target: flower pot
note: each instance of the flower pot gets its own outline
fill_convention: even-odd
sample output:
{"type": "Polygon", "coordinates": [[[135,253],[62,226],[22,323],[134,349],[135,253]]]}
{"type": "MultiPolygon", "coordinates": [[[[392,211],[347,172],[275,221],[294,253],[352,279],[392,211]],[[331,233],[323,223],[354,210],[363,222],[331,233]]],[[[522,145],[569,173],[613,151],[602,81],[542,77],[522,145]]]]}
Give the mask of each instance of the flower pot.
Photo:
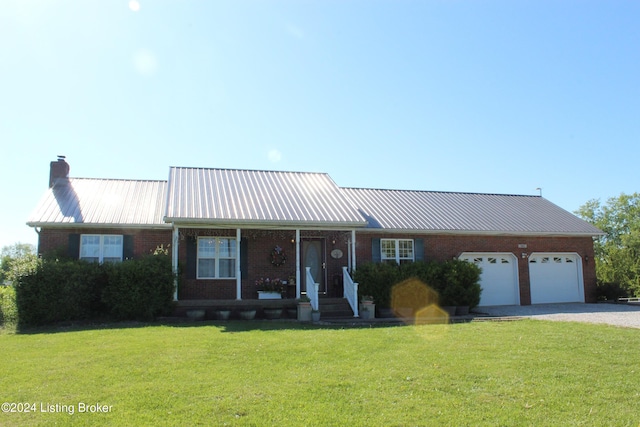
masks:
{"type": "Polygon", "coordinates": [[[311,305],[309,302],[299,302],[297,308],[297,317],[298,321],[310,321],[312,320],[311,313],[312,315],[312,310],[311,305]]]}
{"type": "Polygon", "coordinates": [[[282,309],[279,308],[275,309],[271,309],[267,308],[265,309],[264,310],[264,315],[266,319],[276,319],[280,318],[282,313],[282,309]]]}
{"type": "Polygon", "coordinates": [[[320,319],[320,312],[318,311],[312,311],[311,313],[311,317],[313,322],[318,322],[320,319]]]}
{"type": "Polygon", "coordinates": [[[370,319],[375,318],[375,304],[369,301],[366,301],[359,304],[359,313],[361,318],[366,319],[370,319]],[[368,312],[368,317],[363,317],[365,316],[364,312],[368,312]]]}
{"type": "Polygon", "coordinates": [[[252,320],[254,319],[256,314],[256,310],[244,310],[239,312],[241,320],[252,320]]]}
{"type": "Polygon", "coordinates": [[[219,320],[228,320],[230,316],[230,310],[217,310],[216,313],[216,318],[219,320]]]}
{"type": "Polygon", "coordinates": [[[265,291],[258,291],[258,299],[264,300],[265,299],[281,299],[282,297],[281,293],[279,292],[265,291]]]}

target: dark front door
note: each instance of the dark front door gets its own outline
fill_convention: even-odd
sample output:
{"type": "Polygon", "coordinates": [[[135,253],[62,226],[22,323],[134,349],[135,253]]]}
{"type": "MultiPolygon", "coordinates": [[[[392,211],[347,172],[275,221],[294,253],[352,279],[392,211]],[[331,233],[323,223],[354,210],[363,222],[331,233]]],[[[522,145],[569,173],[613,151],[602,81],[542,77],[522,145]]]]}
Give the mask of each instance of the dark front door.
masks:
{"type": "Polygon", "coordinates": [[[301,261],[302,283],[303,285],[301,291],[306,292],[307,287],[306,278],[306,267],[310,267],[311,274],[316,283],[319,283],[319,294],[326,294],[326,270],[325,247],[325,243],[324,239],[304,239],[302,242],[302,254],[301,261]]]}

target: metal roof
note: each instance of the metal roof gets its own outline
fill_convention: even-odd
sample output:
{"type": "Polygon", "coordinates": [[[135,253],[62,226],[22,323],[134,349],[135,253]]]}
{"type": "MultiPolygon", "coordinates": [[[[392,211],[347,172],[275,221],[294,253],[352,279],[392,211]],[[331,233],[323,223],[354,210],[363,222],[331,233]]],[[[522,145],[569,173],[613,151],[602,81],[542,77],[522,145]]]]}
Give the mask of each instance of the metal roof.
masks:
{"type": "Polygon", "coordinates": [[[188,223],[272,225],[322,226],[343,227],[366,226],[366,222],[329,176],[323,173],[289,172],[225,169],[191,168],[172,167],[170,171],[165,220],[169,222],[188,223]]]}
{"type": "Polygon", "coordinates": [[[52,188],[48,189],[35,211],[31,215],[27,224],[34,227],[51,226],[81,225],[118,227],[137,226],[170,227],[163,220],[167,182],[163,181],[99,179],[72,178],[70,179],[58,179],[52,188]]]}
{"type": "Polygon", "coordinates": [[[532,196],[419,191],[342,188],[343,193],[350,198],[367,220],[369,229],[393,231],[440,232],[463,233],[514,234],[581,235],[593,236],[603,234],[600,230],[558,206],[539,196],[532,196]]]}

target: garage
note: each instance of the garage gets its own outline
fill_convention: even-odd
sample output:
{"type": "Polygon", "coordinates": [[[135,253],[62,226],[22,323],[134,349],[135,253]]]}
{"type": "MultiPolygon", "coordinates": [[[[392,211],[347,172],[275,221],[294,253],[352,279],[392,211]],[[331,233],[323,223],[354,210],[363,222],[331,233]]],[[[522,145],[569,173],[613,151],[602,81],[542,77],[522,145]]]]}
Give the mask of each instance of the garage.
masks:
{"type": "Polygon", "coordinates": [[[482,289],[480,306],[507,305],[520,305],[517,259],[512,253],[485,253],[467,252],[462,254],[459,258],[474,263],[479,266],[482,270],[480,281],[482,289]]]}
{"type": "Polygon", "coordinates": [[[582,274],[582,264],[581,259],[576,253],[532,253],[529,258],[529,267],[531,294],[531,304],[550,303],[575,302],[584,302],[584,292],[582,274]]]}

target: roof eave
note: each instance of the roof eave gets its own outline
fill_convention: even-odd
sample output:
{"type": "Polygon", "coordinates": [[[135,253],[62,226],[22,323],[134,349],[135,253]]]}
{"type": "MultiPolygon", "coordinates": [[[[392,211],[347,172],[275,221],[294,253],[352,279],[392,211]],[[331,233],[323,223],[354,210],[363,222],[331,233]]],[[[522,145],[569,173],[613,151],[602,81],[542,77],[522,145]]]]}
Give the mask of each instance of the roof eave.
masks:
{"type": "Polygon", "coordinates": [[[171,224],[166,224],[162,223],[158,224],[137,224],[115,223],[78,223],[72,222],[64,223],[58,222],[54,223],[46,222],[27,222],[26,225],[35,228],[101,228],[134,229],[171,229],[171,224]]]}
{"type": "Polygon", "coordinates": [[[325,228],[334,229],[349,229],[358,228],[362,229],[367,226],[366,222],[341,221],[339,222],[315,221],[280,221],[250,220],[221,220],[201,219],[164,217],[165,222],[174,224],[180,227],[197,227],[210,226],[216,228],[275,228],[302,229],[306,228],[311,229],[325,228]]]}
{"type": "Polygon", "coordinates": [[[442,234],[457,235],[475,235],[498,236],[531,236],[560,237],[598,237],[605,234],[601,232],[574,232],[552,231],[532,231],[502,230],[462,230],[440,229],[435,230],[413,229],[381,228],[366,228],[361,231],[370,233],[407,234],[442,235],[442,234]]]}

